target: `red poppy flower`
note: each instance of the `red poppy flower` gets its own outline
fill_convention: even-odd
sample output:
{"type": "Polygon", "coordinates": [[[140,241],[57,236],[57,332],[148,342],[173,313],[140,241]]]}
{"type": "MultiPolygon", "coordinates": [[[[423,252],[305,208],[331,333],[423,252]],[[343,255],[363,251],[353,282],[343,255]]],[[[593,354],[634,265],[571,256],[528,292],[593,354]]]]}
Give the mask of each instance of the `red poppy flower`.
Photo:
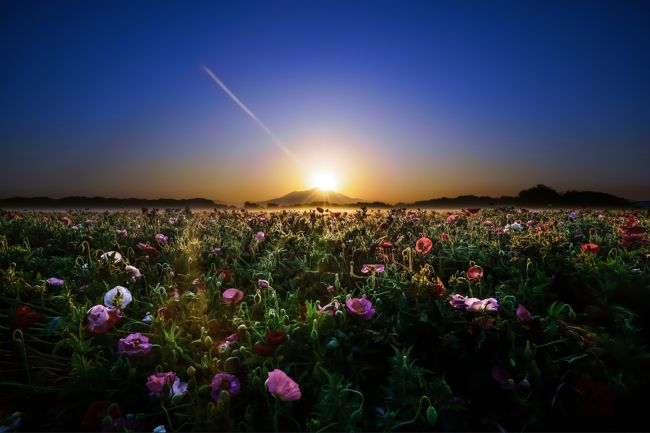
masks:
{"type": "Polygon", "coordinates": [[[427,237],[423,237],[417,240],[415,247],[416,251],[420,253],[425,254],[429,253],[432,248],[432,241],[428,238],[427,237]]]}
{"type": "Polygon", "coordinates": [[[450,236],[447,233],[443,232],[439,235],[439,238],[440,242],[444,242],[450,240],[450,236]]]}
{"type": "Polygon", "coordinates": [[[482,278],[484,273],[483,269],[479,266],[475,265],[474,266],[470,266],[467,271],[467,278],[470,280],[476,280],[482,278]]]}
{"type": "Polygon", "coordinates": [[[33,311],[27,306],[21,306],[14,314],[10,320],[10,324],[12,328],[27,328],[37,321],[41,316],[40,314],[33,311]]]}
{"type": "Polygon", "coordinates": [[[286,338],[286,333],[282,331],[278,331],[270,329],[266,331],[266,338],[268,342],[272,345],[277,346],[285,342],[286,338]]]}
{"type": "Polygon", "coordinates": [[[275,346],[271,344],[267,343],[256,343],[253,348],[254,353],[260,356],[267,357],[268,357],[272,356],[275,349],[275,346]]]}
{"type": "Polygon", "coordinates": [[[597,244],[589,243],[585,243],[587,244],[582,244],[581,248],[583,253],[590,253],[597,254],[599,251],[599,247],[597,244]]]}

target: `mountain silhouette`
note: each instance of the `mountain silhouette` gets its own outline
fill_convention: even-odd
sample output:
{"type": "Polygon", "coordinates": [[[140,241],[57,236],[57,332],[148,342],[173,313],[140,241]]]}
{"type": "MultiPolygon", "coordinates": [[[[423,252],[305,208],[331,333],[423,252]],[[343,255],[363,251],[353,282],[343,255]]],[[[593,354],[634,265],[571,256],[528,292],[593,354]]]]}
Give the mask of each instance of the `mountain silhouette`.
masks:
{"type": "Polygon", "coordinates": [[[365,201],[363,199],[351,198],[341,193],[330,191],[323,191],[317,188],[313,188],[313,189],[301,191],[293,191],[281,197],[265,201],[260,203],[269,206],[294,206],[316,204],[330,204],[341,205],[354,204],[365,201]]]}

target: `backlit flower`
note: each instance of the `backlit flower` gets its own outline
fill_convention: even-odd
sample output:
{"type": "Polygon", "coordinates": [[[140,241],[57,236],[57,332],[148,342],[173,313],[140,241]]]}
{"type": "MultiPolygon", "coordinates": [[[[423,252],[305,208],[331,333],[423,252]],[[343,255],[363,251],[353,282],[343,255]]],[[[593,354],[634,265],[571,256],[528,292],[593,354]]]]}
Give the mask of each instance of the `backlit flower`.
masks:
{"type": "Polygon", "coordinates": [[[222,302],[228,305],[235,304],[239,302],[243,299],[243,293],[241,290],[234,288],[230,288],[225,290],[222,294],[222,302]]]}
{"type": "Polygon", "coordinates": [[[282,401],[293,401],[301,399],[301,392],[298,384],[294,381],[281,370],[275,368],[275,370],[268,372],[268,378],[265,383],[266,389],[275,397],[282,401]]]}
{"type": "Polygon", "coordinates": [[[498,311],[499,306],[498,301],[494,298],[487,298],[482,300],[475,298],[468,298],[465,302],[466,307],[467,311],[476,312],[487,312],[498,311]]]}
{"type": "Polygon", "coordinates": [[[218,401],[221,391],[227,391],[231,396],[236,395],[240,392],[241,387],[240,383],[238,379],[235,375],[226,373],[219,373],[214,375],[211,384],[212,389],[211,392],[211,396],[214,401],[218,401]]]}
{"type": "Polygon", "coordinates": [[[361,298],[353,298],[346,301],[346,306],[348,311],[352,314],[360,317],[365,320],[369,320],[373,317],[375,313],[375,309],[373,306],[371,301],[367,299],[365,295],[361,298]]]}
{"type": "Polygon", "coordinates": [[[146,336],[139,333],[133,333],[122,339],[118,340],[117,346],[118,348],[118,352],[124,354],[128,356],[145,356],[151,352],[152,346],[149,342],[149,338],[146,336]]]}
{"type": "Polygon", "coordinates": [[[124,309],[132,300],[132,296],[130,292],[127,288],[121,286],[117,286],[105,293],[104,300],[104,304],[108,307],[124,309]]]}
{"type": "Polygon", "coordinates": [[[465,302],[467,298],[465,296],[457,294],[452,294],[451,297],[450,301],[450,305],[455,308],[458,309],[466,309],[465,302]]]}
{"type": "Polygon", "coordinates": [[[418,239],[415,246],[416,251],[423,254],[427,254],[432,248],[432,242],[429,238],[425,237],[421,237],[423,238],[418,239]]]}

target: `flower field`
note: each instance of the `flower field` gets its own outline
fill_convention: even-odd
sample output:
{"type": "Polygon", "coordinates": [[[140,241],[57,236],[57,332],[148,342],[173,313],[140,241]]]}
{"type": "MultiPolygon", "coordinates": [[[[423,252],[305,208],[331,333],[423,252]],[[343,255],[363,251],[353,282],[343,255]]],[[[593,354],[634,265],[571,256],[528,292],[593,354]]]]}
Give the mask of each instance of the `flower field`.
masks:
{"type": "Polygon", "coordinates": [[[647,346],[650,322],[650,218],[646,211],[468,209],[452,213],[414,210],[336,212],[318,208],[306,211],[249,212],[245,210],[108,212],[3,212],[0,216],[0,430],[5,431],[450,431],[648,430],[643,404],[650,385],[650,353],[647,346]]]}

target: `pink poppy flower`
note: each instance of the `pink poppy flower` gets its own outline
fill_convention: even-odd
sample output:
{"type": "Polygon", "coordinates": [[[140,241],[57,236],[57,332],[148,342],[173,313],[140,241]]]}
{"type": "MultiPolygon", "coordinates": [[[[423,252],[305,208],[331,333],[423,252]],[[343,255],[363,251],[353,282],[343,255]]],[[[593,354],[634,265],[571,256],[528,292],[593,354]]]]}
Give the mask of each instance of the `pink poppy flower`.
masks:
{"type": "Polygon", "coordinates": [[[188,389],[188,384],[180,381],[174,372],[168,371],[170,372],[160,372],[149,376],[146,385],[150,392],[150,395],[155,395],[160,397],[165,385],[170,385],[170,397],[174,395],[183,393],[188,389]]]}
{"type": "Polygon", "coordinates": [[[164,246],[168,244],[168,237],[163,234],[159,233],[160,234],[156,234],[154,238],[159,244],[164,246]]]}
{"type": "Polygon", "coordinates": [[[238,303],[242,300],[244,295],[242,291],[238,289],[234,288],[230,288],[225,290],[222,294],[222,302],[225,304],[230,305],[238,303]]]}
{"type": "Polygon", "coordinates": [[[418,239],[415,246],[416,251],[420,253],[425,254],[429,253],[432,248],[432,242],[429,238],[425,237],[421,237],[423,238],[418,239]]]}
{"type": "Polygon", "coordinates": [[[452,214],[447,217],[447,222],[450,223],[451,223],[457,220],[460,216],[461,215],[456,214],[452,214]]]}
{"type": "Polygon", "coordinates": [[[263,241],[265,238],[265,233],[262,231],[257,231],[259,232],[255,233],[255,236],[258,240],[263,241]]]}
{"type": "Polygon", "coordinates": [[[275,368],[275,370],[268,372],[268,378],[265,383],[266,389],[275,397],[282,401],[293,401],[301,399],[301,392],[298,384],[281,370],[275,368]]]}
{"type": "Polygon", "coordinates": [[[467,278],[470,280],[476,280],[482,278],[484,273],[483,269],[479,266],[475,265],[474,266],[470,266],[467,271],[467,278]]]}

